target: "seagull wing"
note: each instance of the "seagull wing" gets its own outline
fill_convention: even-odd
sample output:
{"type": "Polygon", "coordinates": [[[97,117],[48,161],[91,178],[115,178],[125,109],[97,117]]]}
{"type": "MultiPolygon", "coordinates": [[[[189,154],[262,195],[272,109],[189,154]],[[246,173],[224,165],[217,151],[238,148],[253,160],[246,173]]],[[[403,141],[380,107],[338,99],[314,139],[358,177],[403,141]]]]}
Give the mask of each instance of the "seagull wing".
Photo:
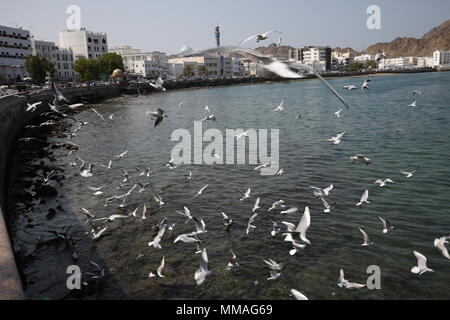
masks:
{"type": "Polygon", "coordinates": [[[158,269],[157,268],[157,273],[159,277],[163,278],[164,276],[162,275],[162,271],[165,265],[165,256],[164,256],[158,269]]]}
{"type": "Polygon", "coordinates": [[[310,226],[311,220],[309,207],[306,207],[304,213],[300,222],[295,231],[300,233],[300,239],[305,242],[308,243],[310,242],[308,241],[310,240],[306,239],[306,232],[310,226]]]}
{"type": "Polygon", "coordinates": [[[360,228],[359,229],[359,230],[362,235],[364,240],[364,244],[368,244],[369,242],[369,238],[367,234],[360,228]]]}
{"type": "Polygon", "coordinates": [[[414,251],[414,255],[415,255],[418,261],[418,266],[420,270],[427,269],[427,258],[423,255],[420,253],[416,251],[414,251]]]}
{"type": "Polygon", "coordinates": [[[254,35],[246,39],[239,43],[239,45],[241,45],[249,41],[257,38],[258,36],[259,35],[254,35]]]}

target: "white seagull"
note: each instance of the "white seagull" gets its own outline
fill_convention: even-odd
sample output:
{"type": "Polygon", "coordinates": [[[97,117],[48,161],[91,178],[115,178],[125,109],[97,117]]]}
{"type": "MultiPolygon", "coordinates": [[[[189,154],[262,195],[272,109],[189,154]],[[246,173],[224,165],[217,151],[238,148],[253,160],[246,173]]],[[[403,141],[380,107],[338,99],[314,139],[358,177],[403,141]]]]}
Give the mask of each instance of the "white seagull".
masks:
{"type": "Polygon", "coordinates": [[[380,217],[378,217],[382,223],[383,227],[383,233],[386,234],[391,230],[395,229],[394,228],[391,224],[389,220],[386,219],[386,220],[380,217]]]}
{"type": "Polygon", "coordinates": [[[290,291],[293,297],[297,300],[309,300],[305,295],[295,289],[291,289],[291,291],[290,291]]]}
{"type": "Polygon", "coordinates": [[[160,244],[162,238],[165,232],[166,228],[165,226],[162,226],[159,230],[158,234],[156,236],[153,241],[148,243],[148,246],[151,247],[153,246],[156,249],[162,249],[161,245],[160,244]]]}
{"type": "Polygon", "coordinates": [[[364,243],[360,246],[365,246],[363,247],[369,246],[373,244],[373,242],[370,242],[370,240],[366,232],[360,228],[359,229],[360,233],[362,234],[364,243]]]}
{"type": "Polygon", "coordinates": [[[402,174],[406,176],[406,178],[410,178],[414,176],[412,175],[414,175],[416,171],[410,172],[405,171],[401,171],[402,174]]]}
{"type": "Polygon", "coordinates": [[[36,111],[38,105],[42,104],[42,102],[37,102],[33,104],[31,104],[27,103],[28,107],[27,106],[26,112],[31,112],[29,111],[33,112],[36,111]]]}
{"type": "Polygon", "coordinates": [[[345,279],[344,273],[344,269],[340,269],[340,273],[338,285],[341,288],[350,289],[360,289],[366,287],[366,285],[356,283],[352,283],[345,279]]]}
{"type": "Polygon", "coordinates": [[[333,144],[337,145],[340,144],[342,139],[346,133],[347,132],[343,132],[336,135],[337,136],[330,138],[332,139],[328,139],[328,141],[333,142],[333,144]]]}
{"type": "Polygon", "coordinates": [[[335,116],[338,118],[340,118],[341,114],[343,110],[344,109],[342,109],[338,110],[336,113],[335,111],[335,116]]]}
{"type": "Polygon", "coordinates": [[[284,105],[283,107],[285,100],[284,98],[279,105],[274,109],[271,111],[276,112],[282,112],[284,109],[284,105]]]}
{"type": "Polygon", "coordinates": [[[256,42],[259,42],[268,39],[269,35],[269,34],[274,33],[283,33],[278,31],[272,30],[274,31],[269,31],[265,33],[261,34],[254,35],[250,37],[239,43],[239,45],[241,45],[251,40],[256,39],[256,42]]]}
{"type": "Polygon", "coordinates": [[[450,239],[450,237],[448,236],[446,237],[442,237],[438,239],[435,239],[434,244],[435,247],[441,252],[444,257],[450,260],[450,256],[448,251],[446,247],[445,248],[445,244],[448,244],[448,241],[446,240],[450,239]]]}
{"type": "Polygon", "coordinates": [[[386,183],[391,183],[391,184],[395,182],[389,178],[384,180],[380,179],[376,181],[375,180],[375,184],[379,185],[380,187],[384,187],[388,184],[386,183]]]}
{"type": "Polygon", "coordinates": [[[195,197],[202,195],[204,191],[209,185],[204,186],[198,193],[197,193],[195,197]]]}
{"type": "Polygon", "coordinates": [[[164,275],[162,275],[162,271],[165,265],[165,256],[164,256],[159,267],[158,268],[156,272],[156,276],[152,271],[149,275],[149,278],[152,278],[157,276],[161,278],[164,278],[164,275]]]}
{"type": "Polygon", "coordinates": [[[423,255],[420,253],[416,251],[413,251],[414,254],[417,259],[418,263],[418,265],[413,267],[411,270],[412,273],[421,275],[426,272],[434,272],[433,270],[427,267],[427,258],[423,255]]]}
{"type": "Polygon", "coordinates": [[[362,86],[362,90],[369,90],[369,89],[368,85],[371,80],[370,79],[366,79],[368,80],[365,80],[362,86]]]}
{"type": "Polygon", "coordinates": [[[366,203],[369,204],[370,202],[369,200],[368,202],[369,194],[369,190],[366,190],[363,194],[359,203],[356,204],[357,207],[361,207],[362,205],[366,203]]]}
{"type": "Polygon", "coordinates": [[[212,272],[208,270],[208,258],[206,249],[203,249],[201,256],[201,260],[199,268],[195,273],[194,278],[198,286],[199,286],[205,281],[206,277],[207,276],[211,274],[212,272]]]}

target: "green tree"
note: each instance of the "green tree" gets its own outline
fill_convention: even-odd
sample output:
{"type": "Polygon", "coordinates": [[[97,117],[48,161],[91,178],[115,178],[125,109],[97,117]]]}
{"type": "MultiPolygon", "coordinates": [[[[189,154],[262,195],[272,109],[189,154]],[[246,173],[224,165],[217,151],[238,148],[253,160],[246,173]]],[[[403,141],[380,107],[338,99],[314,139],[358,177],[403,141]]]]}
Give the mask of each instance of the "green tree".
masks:
{"type": "Polygon", "coordinates": [[[187,77],[191,77],[194,73],[194,69],[192,65],[185,65],[183,71],[183,75],[187,77]]]}
{"type": "Polygon", "coordinates": [[[100,78],[100,74],[102,73],[98,60],[94,59],[79,58],[79,59],[75,61],[73,68],[76,72],[80,74],[80,80],[83,82],[97,80],[100,78]]]}
{"type": "Polygon", "coordinates": [[[347,72],[348,71],[352,72],[362,70],[364,68],[364,64],[359,62],[355,62],[351,63],[347,68],[347,72]]]}
{"type": "Polygon", "coordinates": [[[373,60],[371,60],[367,62],[366,67],[369,68],[375,69],[377,66],[377,62],[373,60]]]}
{"type": "Polygon", "coordinates": [[[208,70],[206,66],[204,65],[203,65],[199,67],[198,70],[199,75],[204,76],[206,76],[208,74],[208,70]]]}
{"type": "Polygon", "coordinates": [[[25,66],[27,71],[32,79],[34,81],[38,84],[44,84],[47,72],[54,74],[55,70],[54,65],[44,57],[34,56],[28,56],[26,60],[25,66]]]}
{"type": "Polygon", "coordinates": [[[108,53],[98,58],[99,69],[101,73],[105,74],[109,75],[108,76],[112,74],[114,70],[119,69],[124,70],[123,60],[121,56],[115,53],[108,53]]]}

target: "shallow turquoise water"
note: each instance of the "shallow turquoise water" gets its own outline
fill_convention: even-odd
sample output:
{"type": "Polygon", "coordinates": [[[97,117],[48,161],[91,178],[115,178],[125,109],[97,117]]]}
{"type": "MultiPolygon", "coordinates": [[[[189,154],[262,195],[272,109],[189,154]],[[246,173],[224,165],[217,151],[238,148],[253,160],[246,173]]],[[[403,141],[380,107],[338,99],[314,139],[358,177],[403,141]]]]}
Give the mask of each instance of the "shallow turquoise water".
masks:
{"type": "MultiPolygon", "coordinates": [[[[116,213],[130,213],[144,201],[151,207],[147,221],[127,220],[110,224],[108,233],[93,246],[129,299],[292,299],[288,293],[293,287],[312,299],[449,299],[450,263],[433,246],[433,239],[450,234],[450,172],[447,167],[450,156],[450,72],[373,77],[369,91],[344,91],[340,87],[351,84],[360,86],[364,78],[330,80],[353,108],[343,110],[340,120],[333,114],[344,106],[318,81],[308,81],[171,92],[110,102],[95,108],[106,116],[114,112],[114,121],[102,121],[89,108],[77,113],[77,119],[89,122],[72,141],[81,147],[72,158],[63,153],[57,154],[56,163],[64,167],[66,178],[60,191],[70,201],[68,205],[78,214],[80,207],[87,208],[101,218],[116,213]],[[280,166],[286,173],[281,176],[261,176],[249,165],[185,165],[171,171],[164,167],[176,143],[169,140],[174,129],[183,128],[193,131],[193,124],[205,116],[204,105],[209,106],[218,121],[204,123],[204,129],[280,129],[280,166]],[[310,207],[312,223],[307,235],[312,244],[292,258],[289,254],[291,246],[279,236],[272,239],[270,219],[299,223],[301,214],[286,216],[266,213],[271,204],[282,198],[289,206],[310,207]],[[208,233],[201,236],[203,246],[207,249],[212,273],[201,287],[195,286],[194,275],[201,261],[194,245],[172,243],[177,235],[194,231],[194,227],[174,211],[189,206],[193,215],[205,219],[208,233]],[[152,183],[143,194],[134,193],[128,200],[125,210],[117,208],[117,203],[107,208],[103,206],[105,198],[127,190],[117,190],[123,168],[130,172],[134,182],[152,183]],[[381,269],[381,290],[347,291],[336,286],[340,268],[344,269],[349,280],[365,284],[366,267],[377,264],[381,269]],[[129,153],[120,161],[114,161],[110,172],[96,166],[93,179],[86,179],[76,175],[77,168],[66,166],[76,155],[89,162],[107,164],[110,158],[125,151],[129,153]],[[310,186],[326,187],[331,184],[336,186],[328,200],[340,202],[331,216],[324,214],[321,202],[314,197],[310,186]],[[146,246],[156,236],[151,227],[165,217],[177,222],[174,230],[163,237],[161,251],[146,246]],[[412,250],[416,250],[428,257],[429,266],[436,271],[417,277],[409,271],[416,263],[412,250]],[[281,277],[275,281],[267,281],[269,274],[264,268],[262,258],[287,263],[281,277]],[[255,224],[257,228],[246,238],[245,232],[254,202],[260,195],[263,207],[255,224]],[[170,116],[156,130],[145,112],[158,106],[170,116]],[[166,259],[165,279],[148,279],[148,273],[157,268],[164,255],[166,259]],[[226,270],[230,247],[235,252],[241,267],[232,272],[226,270]],[[352,164],[347,157],[360,153],[372,159],[374,165],[352,164]],[[229,234],[221,223],[221,210],[230,215],[235,222],[229,234]],[[375,244],[368,248],[361,247],[362,239],[357,227],[363,227],[375,244]],[[396,228],[384,236],[378,216],[389,219],[396,228]],[[370,204],[360,208],[355,207],[365,189],[370,189],[370,204]],[[134,167],[153,169],[154,173],[150,178],[137,177],[134,167]],[[333,145],[326,140],[342,131],[347,133],[340,145],[333,145]],[[396,183],[384,188],[375,187],[374,180],[390,178],[396,183]],[[150,196],[157,191],[167,204],[160,210],[150,196]],[[243,203],[236,189],[243,191],[250,187],[254,195],[243,203]],[[88,187],[106,185],[102,196],[94,197],[88,187]],[[420,167],[415,176],[407,180],[399,170],[413,171],[420,167]],[[281,113],[271,112],[280,102],[285,97],[285,110],[281,113]],[[203,196],[194,198],[195,193],[208,183],[208,188],[203,196]],[[191,170],[194,181],[185,184],[184,177],[191,170]],[[423,94],[416,98],[411,96],[412,90],[420,90],[423,94]],[[417,108],[408,107],[417,98],[417,108]],[[404,129],[404,134],[396,134],[397,129],[404,129]],[[184,101],[180,112],[177,106],[184,101]]],[[[58,221],[61,226],[72,218],[72,212],[68,210],[58,221]]],[[[85,216],[79,215],[79,224],[83,224],[85,216]]]]}

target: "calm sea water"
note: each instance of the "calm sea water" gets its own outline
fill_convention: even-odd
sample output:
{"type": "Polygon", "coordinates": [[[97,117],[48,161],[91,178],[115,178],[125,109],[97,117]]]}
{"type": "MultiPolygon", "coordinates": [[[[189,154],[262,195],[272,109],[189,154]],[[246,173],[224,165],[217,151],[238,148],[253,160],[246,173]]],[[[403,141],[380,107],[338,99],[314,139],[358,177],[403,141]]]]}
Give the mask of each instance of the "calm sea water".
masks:
{"type": "MultiPolygon", "coordinates": [[[[433,246],[433,239],[450,234],[450,172],[447,167],[450,156],[450,72],[373,77],[369,91],[343,91],[340,86],[352,84],[360,86],[364,78],[337,79],[331,81],[352,107],[337,119],[333,113],[344,107],[319,81],[309,81],[182,91],[118,100],[95,107],[107,118],[113,112],[114,120],[103,121],[88,108],[74,114],[75,119],[90,122],[71,141],[81,146],[78,152],[67,158],[67,151],[55,150],[54,161],[44,160],[45,164],[62,167],[65,178],[61,184],[52,183],[58,190],[58,197],[44,202],[35,201],[26,209],[20,204],[14,205],[18,217],[12,225],[15,248],[19,255],[28,293],[31,298],[64,298],[68,293],[65,282],[67,265],[73,265],[67,245],[52,242],[51,234],[64,226],[77,245],[78,262],[84,272],[95,270],[88,260],[93,260],[109,269],[103,285],[93,296],[136,299],[292,299],[289,292],[293,287],[312,299],[450,299],[450,263],[433,246]],[[218,121],[205,123],[204,128],[280,129],[280,166],[286,173],[281,176],[261,176],[249,165],[185,165],[171,171],[164,167],[176,142],[169,141],[173,130],[183,127],[193,133],[193,123],[205,116],[204,105],[209,106],[218,121]],[[194,231],[194,224],[187,224],[177,212],[188,206],[193,215],[205,220],[208,233],[201,236],[202,246],[207,249],[211,274],[202,286],[195,285],[194,276],[201,260],[194,245],[172,242],[177,235],[194,231]],[[306,205],[310,207],[312,223],[307,235],[312,244],[295,256],[289,256],[290,244],[270,235],[272,228],[271,220],[298,223],[306,205]],[[129,213],[145,201],[150,208],[146,221],[131,219],[111,223],[104,237],[93,243],[85,233],[90,230],[79,210],[82,206],[98,217],[129,213]],[[381,267],[381,290],[348,291],[337,286],[339,269],[343,268],[349,281],[365,283],[368,276],[366,270],[371,264],[381,267]],[[126,192],[128,188],[118,189],[122,174],[121,169],[129,170],[133,182],[151,183],[143,194],[135,193],[128,198],[124,209],[117,208],[117,201],[105,209],[105,198],[126,192]],[[78,168],[67,166],[77,156],[90,162],[105,164],[126,149],[129,153],[120,161],[113,161],[112,170],[94,167],[94,177],[88,179],[78,176],[78,168]],[[327,200],[340,202],[331,215],[324,214],[321,202],[313,196],[310,186],[326,187],[331,184],[336,186],[327,200]],[[163,238],[161,251],[147,247],[157,233],[151,228],[165,217],[177,223],[173,232],[167,231],[163,238]],[[409,271],[417,263],[412,250],[417,250],[426,256],[434,272],[418,276],[409,271]],[[266,212],[271,204],[280,199],[300,209],[299,213],[287,216],[266,212]],[[286,263],[280,279],[267,282],[269,274],[262,263],[264,258],[286,263]],[[257,228],[247,237],[245,233],[255,200],[259,195],[263,207],[255,224],[257,228]],[[159,107],[170,116],[156,129],[145,113],[159,107]],[[372,159],[374,165],[352,164],[347,157],[360,153],[372,159]],[[163,279],[149,279],[147,275],[158,267],[164,255],[166,264],[163,279]],[[240,267],[230,272],[226,269],[231,249],[236,253],[240,267]],[[225,212],[235,221],[229,233],[224,231],[220,211],[225,212]],[[375,244],[370,247],[363,247],[358,227],[363,227],[375,244]],[[395,228],[390,234],[384,235],[378,216],[390,220],[395,228]],[[370,204],[360,208],[355,207],[365,189],[370,189],[370,204]],[[51,220],[43,213],[57,203],[63,208],[51,220]],[[340,145],[333,145],[326,140],[343,131],[347,133],[340,145]],[[385,188],[375,187],[374,180],[389,178],[396,182],[385,188]],[[252,188],[252,198],[242,202],[236,189],[243,191],[252,188]],[[166,204],[162,209],[151,199],[155,192],[162,196],[166,204]],[[139,177],[134,167],[155,171],[150,177],[139,177]],[[270,112],[284,97],[286,109],[281,113],[270,112]],[[94,196],[87,186],[102,187],[104,195],[94,196]],[[195,193],[206,184],[210,184],[204,195],[194,198],[195,193]],[[417,170],[413,178],[407,179],[399,172],[417,170]],[[186,184],[184,176],[191,170],[193,181],[186,184]],[[412,97],[412,90],[421,90],[422,96],[412,97]],[[417,108],[407,107],[417,98],[417,108]],[[397,129],[402,129],[405,134],[396,134],[397,129]]],[[[52,141],[66,141],[53,136],[52,141]]]]}

